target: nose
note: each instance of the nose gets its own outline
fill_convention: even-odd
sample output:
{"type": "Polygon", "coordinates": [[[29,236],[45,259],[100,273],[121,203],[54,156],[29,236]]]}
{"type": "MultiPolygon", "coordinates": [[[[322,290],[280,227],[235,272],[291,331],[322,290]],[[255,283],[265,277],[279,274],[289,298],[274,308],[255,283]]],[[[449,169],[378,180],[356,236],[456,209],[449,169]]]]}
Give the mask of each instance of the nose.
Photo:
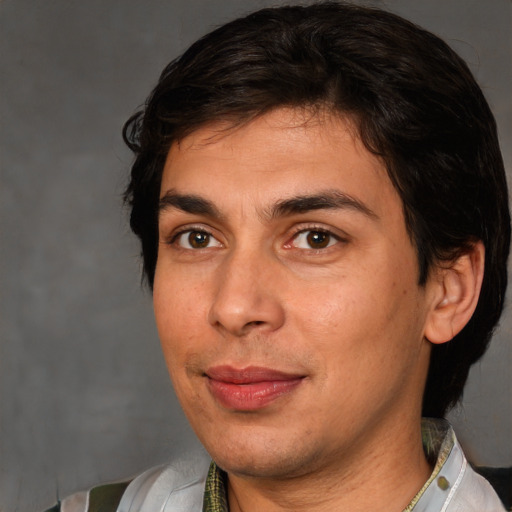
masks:
{"type": "Polygon", "coordinates": [[[237,337],[243,337],[254,331],[267,333],[277,330],[283,325],[285,318],[285,311],[281,299],[280,280],[280,270],[277,263],[264,258],[261,254],[249,254],[234,254],[228,257],[218,269],[215,294],[209,313],[209,321],[216,329],[237,337]]]}

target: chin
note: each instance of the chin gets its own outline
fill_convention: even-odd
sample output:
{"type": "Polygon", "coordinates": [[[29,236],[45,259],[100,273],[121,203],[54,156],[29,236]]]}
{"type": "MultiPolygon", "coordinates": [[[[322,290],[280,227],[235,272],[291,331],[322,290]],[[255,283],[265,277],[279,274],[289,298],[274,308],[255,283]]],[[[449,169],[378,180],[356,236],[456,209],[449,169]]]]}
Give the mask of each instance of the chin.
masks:
{"type": "Polygon", "coordinates": [[[294,456],[286,457],[245,458],[243,459],[237,458],[226,457],[218,459],[213,458],[219,467],[229,474],[235,475],[241,478],[268,479],[276,480],[294,478],[303,476],[306,472],[307,465],[294,456]]]}
{"type": "Polygon", "coordinates": [[[237,435],[234,440],[226,436],[225,446],[220,446],[216,443],[212,446],[205,445],[213,459],[219,467],[228,473],[244,478],[266,478],[277,479],[298,477],[306,473],[313,464],[316,457],[310,446],[307,453],[291,439],[263,439],[259,436],[253,436],[249,439],[243,440],[237,435]]]}

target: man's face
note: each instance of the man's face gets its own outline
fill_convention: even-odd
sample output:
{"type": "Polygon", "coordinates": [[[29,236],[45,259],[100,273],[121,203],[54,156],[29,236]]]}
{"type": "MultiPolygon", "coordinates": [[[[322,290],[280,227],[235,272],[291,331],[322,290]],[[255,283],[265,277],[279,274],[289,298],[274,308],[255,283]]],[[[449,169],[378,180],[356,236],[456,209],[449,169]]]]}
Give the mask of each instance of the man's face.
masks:
{"type": "Polygon", "coordinates": [[[406,425],[419,420],[422,393],[428,365],[429,347],[423,335],[432,301],[429,284],[419,288],[417,256],[406,230],[401,202],[380,160],[366,150],[350,124],[338,118],[308,117],[301,111],[281,108],[237,129],[226,130],[227,125],[215,124],[201,128],[171,147],[163,173],[159,225],[159,247],[154,286],[154,309],[164,354],[177,395],[197,435],[219,465],[233,474],[276,478],[329,469],[364,452],[370,453],[406,425]]]}

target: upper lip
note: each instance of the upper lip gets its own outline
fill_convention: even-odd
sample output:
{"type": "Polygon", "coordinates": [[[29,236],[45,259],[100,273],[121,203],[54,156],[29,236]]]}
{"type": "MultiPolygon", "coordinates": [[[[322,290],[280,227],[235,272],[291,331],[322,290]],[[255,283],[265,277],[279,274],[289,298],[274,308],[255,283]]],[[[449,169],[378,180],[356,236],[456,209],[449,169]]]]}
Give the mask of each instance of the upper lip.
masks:
{"type": "Polygon", "coordinates": [[[223,366],[216,366],[208,368],[205,373],[210,379],[235,384],[247,384],[259,382],[276,381],[293,380],[305,377],[299,374],[286,372],[264,367],[252,366],[241,368],[236,368],[226,365],[223,366]]]}

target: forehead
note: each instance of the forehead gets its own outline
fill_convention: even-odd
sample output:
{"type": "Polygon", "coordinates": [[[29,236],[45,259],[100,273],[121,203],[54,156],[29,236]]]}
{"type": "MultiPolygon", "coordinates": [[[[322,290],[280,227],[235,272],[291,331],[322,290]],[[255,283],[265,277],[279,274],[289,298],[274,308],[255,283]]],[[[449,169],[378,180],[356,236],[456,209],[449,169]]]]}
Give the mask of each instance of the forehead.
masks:
{"type": "Polygon", "coordinates": [[[241,126],[233,127],[227,123],[212,123],[197,130],[172,145],[165,164],[161,188],[161,196],[170,190],[201,195],[222,206],[238,197],[247,204],[268,203],[282,200],[289,196],[309,194],[325,190],[337,190],[369,205],[370,210],[387,210],[393,205],[401,212],[401,201],[390,180],[383,162],[367,150],[358,136],[355,125],[348,119],[321,113],[311,114],[302,109],[282,109],[275,110],[241,126]]]}

